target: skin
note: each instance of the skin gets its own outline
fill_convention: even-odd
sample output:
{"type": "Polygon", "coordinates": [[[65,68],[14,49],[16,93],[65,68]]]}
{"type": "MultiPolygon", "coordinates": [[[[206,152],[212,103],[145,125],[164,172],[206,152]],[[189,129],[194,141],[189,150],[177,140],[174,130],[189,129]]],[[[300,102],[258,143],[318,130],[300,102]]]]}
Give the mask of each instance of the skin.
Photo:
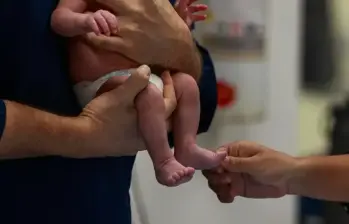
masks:
{"type": "Polygon", "coordinates": [[[178,14],[168,0],[149,1],[131,0],[94,0],[99,4],[103,5],[109,9],[117,15],[118,27],[117,36],[108,36],[100,35],[98,36],[94,33],[89,33],[85,39],[95,46],[110,51],[116,51],[129,58],[142,64],[157,65],[175,71],[179,71],[193,76],[196,80],[200,80],[201,70],[201,59],[188,26],[178,14]]]}
{"type": "MultiPolygon", "coordinates": [[[[10,101],[5,101],[7,109],[5,130],[0,142],[0,159],[7,159],[33,157],[51,155],[57,155],[78,158],[130,155],[136,153],[137,149],[145,148],[137,130],[135,109],[133,104],[135,96],[148,85],[147,69],[142,68],[120,87],[96,98],[84,108],[83,112],[77,117],[62,117],[10,101]]],[[[113,47],[121,51],[132,59],[145,58],[151,63],[151,55],[162,60],[160,64],[164,67],[178,69],[193,75],[198,80],[201,73],[201,59],[192,40],[191,34],[185,23],[178,16],[168,20],[175,12],[167,1],[155,2],[133,0],[132,5],[127,1],[100,0],[98,3],[118,9],[118,16],[120,34],[119,38],[96,36],[90,36],[85,38],[97,47],[107,49],[113,47]],[[140,29],[135,29],[136,24],[148,31],[152,31],[152,36],[148,35],[140,29]],[[146,16],[145,12],[152,13],[159,21],[152,20],[146,16]],[[127,14],[136,17],[131,21],[123,21],[127,14]],[[141,10],[142,14],[135,14],[136,10],[141,10]],[[177,32],[167,32],[173,30],[177,32]]],[[[166,105],[166,111],[173,111],[173,106],[166,105]]]]}
{"type": "Polygon", "coordinates": [[[251,142],[235,142],[226,145],[218,150],[228,152],[228,157],[222,164],[222,166],[212,170],[203,171],[204,176],[207,178],[209,186],[216,194],[219,200],[224,203],[229,203],[233,202],[235,197],[239,196],[249,198],[278,198],[287,195],[298,195],[332,201],[345,202],[349,202],[349,179],[347,178],[349,169],[349,156],[345,155],[341,156],[316,156],[297,158],[288,155],[258,144],[251,142]]]}
{"type": "MultiPolygon", "coordinates": [[[[39,110],[17,103],[10,101],[5,101],[7,110],[6,117],[6,123],[3,135],[0,142],[0,159],[8,159],[56,155],[74,158],[80,158],[114,156],[133,155],[140,149],[145,148],[137,129],[136,120],[137,116],[134,104],[135,96],[148,85],[150,70],[148,66],[140,66],[127,81],[118,88],[103,94],[97,97],[86,106],[78,117],[67,117],[59,116],[39,110]]],[[[169,97],[174,96],[172,83],[168,83],[164,90],[169,91],[169,97]]],[[[165,109],[168,110],[173,110],[173,105],[165,109]]],[[[172,102],[176,102],[175,98],[172,102]]]]}
{"type": "MultiPolygon", "coordinates": [[[[154,86],[150,85],[138,95],[135,103],[138,113],[138,119],[139,129],[153,163],[158,182],[167,186],[177,186],[190,180],[193,176],[195,169],[205,169],[216,167],[225,158],[225,153],[218,154],[200,147],[196,143],[196,135],[199,123],[200,111],[200,104],[199,91],[196,81],[190,75],[178,72],[172,75],[177,101],[177,107],[172,117],[175,152],[172,152],[168,143],[166,125],[166,112],[162,93],[154,86]]],[[[60,0],[58,5],[51,18],[52,29],[61,35],[71,37],[70,48],[70,66],[72,79],[76,81],[94,81],[111,71],[133,68],[134,61],[112,51],[100,51],[88,45],[80,36],[93,31],[96,35],[110,36],[117,28],[116,17],[110,12],[93,4],[87,0],[60,0]]],[[[204,20],[206,16],[197,13],[208,8],[204,5],[192,5],[193,0],[181,0],[176,3],[174,8],[188,27],[197,21],[204,20]]],[[[115,84],[114,88],[123,83],[126,77],[119,76],[107,81],[107,85],[111,81],[115,84]]]]}

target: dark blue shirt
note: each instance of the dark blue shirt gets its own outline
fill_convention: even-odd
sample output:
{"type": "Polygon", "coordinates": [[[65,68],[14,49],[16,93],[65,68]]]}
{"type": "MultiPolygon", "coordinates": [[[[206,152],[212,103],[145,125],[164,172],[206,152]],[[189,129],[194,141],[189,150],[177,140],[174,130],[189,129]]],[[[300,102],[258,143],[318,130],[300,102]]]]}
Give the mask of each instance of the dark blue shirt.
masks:
{"type": "MultiPolygon", "coordinates": [[[[89,224],[131,224],[129,191],[132,169],[135,157],[110,158],[77,160],[58,157],[46,157],[44,158],[0,161],[0,223],[9,224],[15,223],[56,224],[80,223],[89,224]]],[[[65,43],[64,39],[57,36],[50,30],[50,16],[57,3],[57,0],[0,0],[0,18],[1,23],[0,48],[0,98],[13,100],[61,115],[77,115],[80,111],[73,93],[68,75],[65,43]]],[[[200,48],[205,64],[203,69],[204,73],[200,87],[202,91],[202,117],[200,125],[200,131],[206,131],[210,123],[215,110],[216,100],[215,78],[212,63],[206,51],[200,48]]]]}

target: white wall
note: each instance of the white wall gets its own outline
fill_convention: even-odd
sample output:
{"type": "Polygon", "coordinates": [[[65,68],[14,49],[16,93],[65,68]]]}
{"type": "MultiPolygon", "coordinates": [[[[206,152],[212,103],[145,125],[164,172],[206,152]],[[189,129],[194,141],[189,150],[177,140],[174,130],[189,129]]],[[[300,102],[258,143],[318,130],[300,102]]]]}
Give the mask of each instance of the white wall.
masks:
{"type": "MultiPolygon", "coordinates": [[[[190,183],[176,188],[166,188],[161,186],[156,182],[151,162],[147,154],[142,152],[137,158],[134,174],[133,192],[143,224],[237,224],[295,224],[295,211],[294,198],[290,197],[274,200],[253,200],[239,199],[230,205],[220,204],[213,194],[208,189],[205,181],[199,171],[190,183]]],[[[297,116],[298,110],[297,106],[298,66],[299,12],[300,0],[270,0],[271,10],[269,48],[269,54],[268,105],[267,120],[257,125],[237,125],[226,127],[219,131],[215,130],[217,125],[213,125],[211,132],[201,137],[201,143],[208,147],[239,139],[254,140],[291,154],[296,154],[297,148],[297,116]]],[[[215,123],[220,119],[218,116],[215,123]]]]}

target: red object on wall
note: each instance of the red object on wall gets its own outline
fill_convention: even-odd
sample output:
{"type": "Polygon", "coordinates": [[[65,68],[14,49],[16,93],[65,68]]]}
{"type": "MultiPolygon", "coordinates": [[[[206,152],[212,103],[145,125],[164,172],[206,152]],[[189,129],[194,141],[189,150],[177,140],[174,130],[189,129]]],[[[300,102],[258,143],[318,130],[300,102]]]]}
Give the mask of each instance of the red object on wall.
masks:
{"type": "Polygon", "coordinates": [[[236,88],[232,85],[224,81],[217,81],[217,87],[218,99],[217,101],[218,107],[223,108],[231,106],[235,101],[236,99],[236,88]]]}

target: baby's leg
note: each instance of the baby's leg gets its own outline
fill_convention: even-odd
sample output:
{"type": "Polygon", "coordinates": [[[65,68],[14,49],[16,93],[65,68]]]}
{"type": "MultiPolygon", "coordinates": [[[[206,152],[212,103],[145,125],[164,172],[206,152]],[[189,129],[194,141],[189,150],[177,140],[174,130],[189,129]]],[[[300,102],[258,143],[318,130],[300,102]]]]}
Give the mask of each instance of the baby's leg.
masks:
{"type": "Polygon", "coordinates": [[[157,181],[160,183],[167,186],[176,186],[190,180],[193,176],[194,172],[194,168],[185,167],[178,162],[174,157],[168,144],[165,116],[165,107],[162,95],[159,89],[154,85],[150,84],[147,88],[138,95],[136,99],[136,105],[138,113],[138,121],[139,127],[155,169],[157,181]]]}
{"type": "Polygon", "coordinates": [[[196,143],[196,136],[199,124],[200,114],[200,103],[198,86],[195,80],[190,75],[179,73],[173,76],[174,88],[175,86],[177,101],[177,108],[173,116],[173,126],[175,149],[175,157],[180,163],[186,166],[190,166],[196,169],[209,169],[218,166],[225,157],[227,153],[223,152],[217,153],[198,147],[196,143]]]}

